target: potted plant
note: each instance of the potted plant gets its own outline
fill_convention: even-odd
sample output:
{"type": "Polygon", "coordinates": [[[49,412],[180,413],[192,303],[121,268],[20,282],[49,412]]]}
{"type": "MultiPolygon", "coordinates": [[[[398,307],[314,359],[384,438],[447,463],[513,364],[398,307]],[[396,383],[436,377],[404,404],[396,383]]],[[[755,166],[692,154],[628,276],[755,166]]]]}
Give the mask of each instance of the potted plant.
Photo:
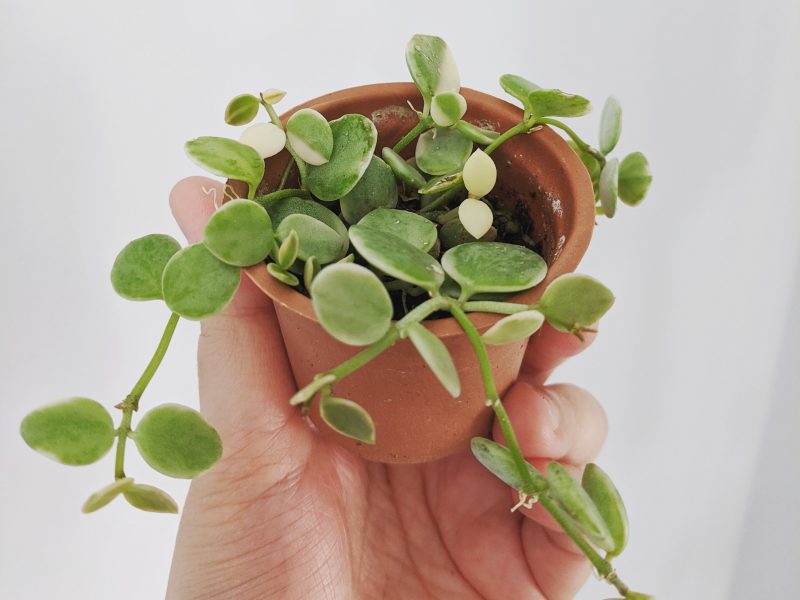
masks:
{"type": "Polygon", "coordinates": [[[313,420],[321,435],[335,440],[367,459],[384,462],[421,462],[435,460],[470,446],[477,460],[520,494],[518,507],[540,503],[584,552],[599,573],[626,598],[643,598],[624,584],[609,562],[624,549],[629,531],[624,506],[611,480],[595,465],[588,465],[580,484],[554,461],[543,475],[525,461],[500,397],[517,376],[528,338],[546,322],[557,330],[581,336],[613,305],[614,295],[596,279],[573,273],[589,243],[596,215],[614,216],[618,199],[635,206],[644,198],[651,179],[647,158],[637,151],[619,160],[610,156],[620,135],[621,109],[613,97],[604,106],[598,149],[586,143],[559,118],[581,116],[592,108],[584,97],[542,88],[516,75],[502,75],[499,83],[523,108],[461,86],[453,56],[441,38],[417,35],[407,44],[406,59],[414,84],[384,84],[348,89],[318,98],[278,116],[274,107],[285,95],[276,90],[237,96],[226,106],[225,121],[232,125],[247,125],[239,140],[205,136],[186,143],[186,152],[197,164],[229,181],[200,243],[183,248],[171,237],[155,233],[132,241],[117,256],[110,276],[116,292],[131,300],[163,300],[172,312],[153,358],[124,401],[116,405],[122,416],[116,428],[108,411],[93,399],[75,398],[31,412],[23,421],[20,432],[29,446],[65,464],[82,465],[98,461],[116,442],[115,481],[90,496],[82,509],[91,513],[121,495],[134,507],[154,512],[177,512],[177,505],[165,492],[130,479],[123,468],[127,441],[131,438],[147,463],[162,474],[189,479],[211,468],[221,455],[221,438],[197,411],[173,404],[151,408],[132,429],[141,396],[162,360],[179,319],[201,320],[221,312],[234,296],[243,273],[273,299],[298,389],[290,402],[313,420]],[[501,426],[507,447],[486,438],[493,418],[501,426]],[[264,109],[266,121],[251,124],[264,109]]]}

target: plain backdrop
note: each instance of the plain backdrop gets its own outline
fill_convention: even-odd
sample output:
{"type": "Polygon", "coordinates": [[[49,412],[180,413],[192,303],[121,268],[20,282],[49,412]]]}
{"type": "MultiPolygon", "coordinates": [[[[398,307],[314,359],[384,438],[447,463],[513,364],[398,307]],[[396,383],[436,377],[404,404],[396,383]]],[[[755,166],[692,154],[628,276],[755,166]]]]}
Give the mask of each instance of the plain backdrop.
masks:
{"type": "MultiPolygon", "coordinates": [[[[198,171],[183,154],[182,143],[199,135],[239,135],[221,120],[226,101],[237,93],[275,87],[289,91],[282,110],[323,92],[371,82],[408,80],[403,55],[405,42],[414,32],[441,34],[454,50],[464,85],[502,95],[496,78],[507,71],[602,102],[612,92],[625,108],[620,154],[641,149],[650,159],[655,177],[647,202],[635,210],[622,206],[613,222],[601,221],[581,270],[609,284],[619,298],[593,347],[556,374],[594,392],[610,414],[610,435],[600,461],[616,480],[629,506],[633,537],[617,568],[627,581],[662,598],[799,598],[800,522],[797,505],[800,410],[800,316],[800,143],[800,4],[796,0],[748,2],[738,0],[639,2],[369,2],[296,0],[277,2],[0,0],[0,242],[2,323],[0,425],[2,485],[0,496],[0,597],[12,599],[146,599],[163,597],[178,517],[139,513],[119,502],[89,517],[78,510],[87,495],[112,478],[112,458],[86,468],[65,468],[30,451],[17,435],[20,419],[34,407],[70,395],[85,395],[112,405],[123,398],[148,359],[169,314],[161,304],[131,304],[114,295],[107,278],[115,254],[129,240],[152,231],[179,235],[166,203],[173,182],[198,171]]],[[[143,403],[174,401],[196,406],[195,347],[198,325],[181,322],[173,346],[143,403]]],[[[129,471],[183,499],[188,484],[159,477],[133,454],[129,471]]],[[[591,581],[579,597],[594,600],[612,595],[606,585],[591,581]]],[[[596,140],[597,113],[574,123],[579,133],[596,140]]]]}

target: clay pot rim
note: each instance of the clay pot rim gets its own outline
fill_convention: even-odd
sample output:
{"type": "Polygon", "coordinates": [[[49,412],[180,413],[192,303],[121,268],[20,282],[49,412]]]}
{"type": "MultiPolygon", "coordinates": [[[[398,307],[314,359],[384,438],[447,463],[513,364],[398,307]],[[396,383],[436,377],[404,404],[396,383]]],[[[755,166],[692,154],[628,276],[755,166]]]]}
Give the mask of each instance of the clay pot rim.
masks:
{"type": "MultiPolygon", "coordinates": [[[[574,271],[589,246],[595,222],[595,201],[588,173],[578,157],[561,137],[548,127],[544,126],[530,135],[548,136],[549,145],[564,158],[570,174],[584,173],[589,186],[573,185],[574,202],[568,204],[573,213],[569,228],[565,235],[565,241],[558,254],[549,266],[545,279],[535,286],[512,297],[507,301],[529,304],[541,286],[547,286],[556,277],[574,271]]],[[[333,108],[353,97],[374,96],[385,97],[386,106],[398,105],[398,101],[404,105],[406,99],[416,97],[419,93],[414,84],[406,82],[388,82],[351,87],[329,93],[310,100],[287,111],[279,117],[284,122],[295,112],[303,108],[312,107],[324,114],[327,109],[333,108]]],[[[307,319],[318,321],[310,298],[276,280],[266,272],[266,263],[244,269],[247,275],[256,286],[273,300],[293,312],[307,319]]],[[[461,87],[461,93],[467,100],[469,107],[489,103],[506,112],[514,119],[518,119],[521,112],[520,108],[504,100],[476,90],[461,87]]],[[[434,320],[423,320],[423,325],[440,338],[463,335],[463,331],[454,318],[448,317],[434,320]]],[[[480,330],[485,330],[499,320],[503,315],[476,312],[470,314],[472,322],[480,330]]]]}

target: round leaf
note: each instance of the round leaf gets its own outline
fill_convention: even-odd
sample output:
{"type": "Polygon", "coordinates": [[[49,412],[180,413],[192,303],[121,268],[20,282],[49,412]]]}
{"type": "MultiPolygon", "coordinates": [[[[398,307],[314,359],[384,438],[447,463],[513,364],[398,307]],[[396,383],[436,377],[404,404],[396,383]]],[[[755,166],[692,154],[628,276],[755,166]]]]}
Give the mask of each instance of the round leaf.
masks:
{"type": "Polygon", "coordinates": [[[351,226],[349,233],[351,242],[358,252],[373,266],[390,276],[430,291],[436,291],[444,281],[444,272],[441,265],[425,251],[419,249],[405,240],[382,231],[365,226],[361,224],[351,226]]]}
{"type": "Polygon", "coordinates": [[[94,400],[77,397],[41,408],[28,414],[21,423],[20,432],[23,439],[32,449],[60,463],[74,466],[91,464],[104,456],[112,446],[115,432],[111,416],[103,406],[94,400]]]}
{"type": "Polygon", "coordinates": [[[425,252],[429,252],[433,247],[437,239],[437,229],[435,224],[429,220],[415,213],[403,210],[384,208],[379,208],[364,216],[358,224],[396,236],[425,252]]]}
{"type": "Polygon", "coordinates": [[[102,508],[108,504],[133,484],[133,479],[125,477],[116,480],[103,488],[94,493],[87,499],[82,508],[82,513],[92,513],[102,508]]]}
{"type": "Polygon", "coordinates": [[[610,96],[606,101],[601,116],[599,138],[599,146],[600,150],[603,154],[607,154],[615,148],[619,139],[621,132],[621,126],[622,112],[620,103],[616,97],[610,96]]]}
{"type": "Polygon", "coordinates": [[[461,392],[461,387],[458,373],[451,356],[443,342],[434,334],[419,323],[411,323],[406,329],[409,338],[428,366],[451,396],[457,398],[461,392]]]}
{"type": "Polygon", "coordinates": [[[543,294],[536,308],[543,314],[550,325],[561,332],[577,333],[596,323],[612,306],[615,299],[611,291],[598,281],[586,275],[573,273],[560,276],[549,285],[543,294]]]}
{"type": "Polygon", "coordinates": [[[208,136],[189,141],[185,145],[185,150],[188,157],[201,167],[216,175],[242,181],[248,184],[253,194],[263,178],[265,166],[263,160],[253,148],[237,141],[225,138],[208,136]]]}
{"type": "Polygon", "coordinates": [[[393,208],[397,205],[398,197],[397,184],[392,169],[380,158],[373,154],[369,166],[353,189],[341,198],[340,205],[342,215],[347,222],[351,224],[358,222],[365,215],[374,209],[382,207],[387,208],[393,208]]]}
{"type": "Polygon", "coordinates": [[[618,180],[620,199],[626,204],[632,206],[636,206],[643,200],[652,181],[652,175],[650,169],[649,163],[644,155],[640,152],[633,152],[625,157],[620,164],[618,180]]]}
{"type": "Polygon", "coordinates": [[[158,299],[162,299],[162,274],[167,263],[174,254],[180,250],[180,244],[172,237],[160,234],[152,234],[134,240],[125,246],[118,255],[111,270],[111,280],[114,290],[121,296],[127,299],[140,301],[158,299]]]}
{"type": "Polygon", "coordinates": [[[283,220],[288,216],[294,214],[304,214],[314,218],[320,221],[338,233],[346,245],[347,237],[347,227],[332,211],[315,201],[297,197],[289,197],[278,200],[268,202],[265,207],[271,219],[274,228],[278,228],[283,220]]]}
{"type": "Polygon", "coordinates": [[[462,120],[456,124],[456,127],[463,135],[477,144],[484,145],[489,145],[500,135],[496,132],[491,130],[481,128],[462,120]]]}
{"type": "Polygon", "coordinates": [[[445,92],[435,95],[431,104],[431,116],[435,124],[441,127],[450,127],[457,123],[464,115],[467,109],[467,103],[463,96],[456,92],[445,92]]]}
{"type": "Polygon", "coordinates": [[[298,258],[304,261],[314,255],[322,265],[334,262],[343,257],[347,252],[346,242],[338,233],[321,221],[304,214],[292,214],[282,220],[276,231],[276,235],[280,241],[286,240],[293,230],[297,235],[299,239],[298,258]]]}
{"type": "Polygon", "coordinates": [[[220,260],[230,265],[244,267],[263,262],[269,253],[273,242],[273,234],[271,220],[267,212],[258,204],[250,200],[236,199],[225,204],[211,216],[205,228],[204,241],[207,248],[220,260]]]}
{"type": "Polygon", "coordinates": [[[610,533],[613,543],[613,547],[610,551],[611,556],[619,555],[624,549],[628,540],[629,528],[627,512],[618,490],[606,473],[595,464],[591,463],[586,466],[583,474],[581,484],[597,508],[610,533]]]}
{"type": "Polygon", "coordinates": [[[463,178],[465,187],[471,196],[475,198],[480,198],[486,196],[494,187],[497,177],[497,169],[494,162],[491,157],[482,150],[478,148],[469,158],[466,162],[463,168],[463,178]]]}
{"type": "Polygon", "coordinates": [[[204,244],[200,243],[185,248],[174,255],[167,264],[163,276],[162,284],[165,302],[171,310],[188,319],[199,320],[212,316],[223,310],[234,296],[240,282],[240,269],[225,263],[216,258],[204,244]]]}
{"type": "MultiPolygon", "coordinates": [[[[523,484],[521,476],[511,453],[508,449],[493,441],[480,437],[476,437],[471,440],[471,450],[478,461],[492,473],[507,485],[517,490],[522,490],[523,484]]],[[[539,493],[547,489],[547,480],[531,465],[526,463],[529,472],[539,493]]]]}
{"type": "Polygon", "coordinates": [[[456,129],[435,128],[424,132],[418,139],[415,152],[417,167],[424,172],[433,175],[442,175],[461,170],[473,150],[473,142],[456,129]]]}
{"type": "Polygon", "coordinates": [[[236,126],[243,125],[251,122],[256,116],[258,112],[260,104],[259,99],[250,94],[242,94],[233,98],[227,105],[224,118],[226,123],[236,126]]]}
{"type": "Polygon", "coordinates": [[[610,218],[614,216],[617,204],[618,186],[619,163],[618,159],[614,158],[608,161],[601,171],[598,190],[603,211],[606,216],[610,218]]]}
{"type": "Polygon", "coordinates": [[[175,404],[165,404],[149,410],[141,420],[134,433],[133,438],[142,456],[151,467],[163,474],[177,478],[192,478],[208,470],[218,461],[222,454],[222,446],[220,438],[215,429],[208,424],[198,412],[190,408],[175,404]]]}
{"type": "Polygon", "coordinates": [[[413,80],[420,91],[427,105],[432,97],[440,93],[447,92],[457,92],[460,88],[460,77],[452,53],[443,39],[435,36],[417,34],[412,37],[406,48],[406,62],[413,80]]]}
{"type": "Polygon", "coordinates": [[[166,513],[178,513],[178,508],[177,503],[165,492],[153,486],[135,483],[125,489],[123,493],[128,503],[136,508],[147,512],[166,513]]]}
{"type": "Polygon", "coordinates": [[[291,116],[287,122],[286,127],[288,138],[292,148],[302,160],[311,165],[318,166],[324,164],[330,160],[333,150],[334,141],[332,129],[326,118],[314,109],[306,108],[298,111],[291,116]]]}
{"type": "Polygon", "coordinates": [[[571,117],[580,116],[586,114],[591,111],[592,106],[588,99],[578,95],[568,94],[560,90],[554,89],[539,89],[531,92],[528,96],[528,102],[531,112],[538,117],[554,116],[571,117]]]}
{"type": "Polygon", "coordinates": [[[544,321],[544,316],[538,310],[530,310],[513,314],[503,318],[497,322],[481,336],[486,344],[495,345],[507,344],[528,338],[540,328],[544,321]]]}
{"type": "Polygon", "coordinates": [[[340,263],[324,268],[313,280],[311,294],[313,306],[320,323],[334,338],[349,345],[364,346],[377,341],[385,335],[391,325],[393,306],[389,294],[377,276],[365,267],[350,263],[340,263]]]}
{"type": "Polygon", "coordinates": [[[375,444],[375,430],[373,421],[367,411],[355,402],[341,398],[323,396],[320,405],[320,416],[331,428],[343,435],[367,444],[375,444]]]}
{"type": "Polygon", "coordinates": [[[555,498],[583,533],[593,542],[604,550],[609,551],[613,548],[613,540],[597,508],[585,490],[576,482],[565,468],[556,462],[549,462],[548,467],[548,481],[551,495],[555,498]]]}
{"type": "Polygon", "coordinates": [[[269,158],[277,154],[284,148],[286,141],[286,135],[283,129],[272,123],[264,123],[253,124],[243,131],[240,137],[240,142],[254,149],[261,159],[269,158]]]}
{"type": "Polygon", "coordinates": [[[348,114],[330,123],[333,139],[333,150],[329,162],[319,166],[309,166],[306,182],[311,192],[318,198],[324,201],[331,201],[339,199],[353,189],[370,164],[377,141],[377,131],[374,124],[365,116],[357,114],[348,114]]]}
{"type": "Polygon", "coordinates": [[[531,250],[521,246],[497,242],[474,242],[459,245],[448,250],[442,257],[442,265],[447,274],[460,285],[463,295],[467,297],[479,292],[514,292],[531,288],[543,280],[548,269],[545,261],[537,254],[531,250]]]}
{"type": "Polygon", "coordinates": [[[398,180],[411,189],[418,189],[426,184],[426,180],[419,171],[409,164],[398,154],[389,147],[384,147],[381,153],[385,161],[391,169],[398,180]]]}

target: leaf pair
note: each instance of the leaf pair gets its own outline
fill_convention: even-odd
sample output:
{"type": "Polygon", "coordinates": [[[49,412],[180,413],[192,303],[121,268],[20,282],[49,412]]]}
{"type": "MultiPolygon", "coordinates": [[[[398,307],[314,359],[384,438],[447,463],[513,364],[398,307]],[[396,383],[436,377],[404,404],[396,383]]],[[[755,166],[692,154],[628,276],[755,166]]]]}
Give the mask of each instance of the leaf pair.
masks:
{"type": "Polygon", "coordinates": [[[584,115],[591,111],[591,103],[584,97],[578,95],[568,94],[558,89],[544,89],[524,78],[516,75],[507,74],[500,77],[500,83],[504,90],[522,103],[525,111],[525,120],[530,117],[539,118],[552,116],[571,117],[584,115]]]}
{"type": "Polygon", "coordinates": [[[107,505],[121,494],[134,507],[147,512],[170,513],[178,513],[177,503],[165,492],[153,486],[135,483],[133,479],[125,477],[116,480],[107,486],[94,493],[87,499],[82,508],[82,513],[92,513],[107,505]]]}

